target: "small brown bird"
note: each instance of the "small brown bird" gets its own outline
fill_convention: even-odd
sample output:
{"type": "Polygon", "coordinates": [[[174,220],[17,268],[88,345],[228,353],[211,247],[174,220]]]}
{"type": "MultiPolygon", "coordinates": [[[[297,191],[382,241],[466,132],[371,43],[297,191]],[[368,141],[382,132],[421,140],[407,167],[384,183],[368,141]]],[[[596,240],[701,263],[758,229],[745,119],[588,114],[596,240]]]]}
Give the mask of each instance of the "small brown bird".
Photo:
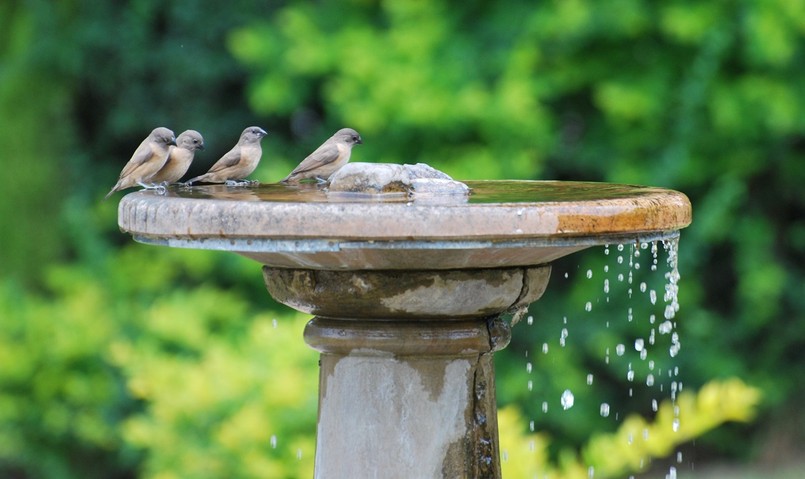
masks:
{"type": "Polygon", "coordinates": [[[339,169],[349,161],[352,147],[357,144],[362,144],[362,140],[358,132],[350,128],[344,128],[339,130],[308,156],[281,182],[286,183],[297,183],[304,179],[314,178],[320,182],[325,182],[339,169]]]}
{"type": "Polygon", "coordinates": [[[176,145],[169,148],[168,158],[164,165],[150,180],[150,182],[166,186],[176,182],[184,176],[192,162],[194,158],[195,150],[204,150],[204,143],[203,138],[200,133],[194,130],[186,130],[179,135],[176,139],[176,145]]]}
{"type": "Polygon", "coordinates": [[[250,181],[236,181],[242,180],[253,172],[259,163],[262,153],[260,141],[268,133],[260,127],[253,126],[245,129],[242,133],[237,144],[214,164],[207,173],[191,179],[187,182],[188,186],[194,182],[225,183],[230,186],[248,184],[250,181]]]}
{"type": "Polygon", "coordinates": [[[145,184],[150,182],[152,176],[161,169],[167,160],[170,145],[176,145],[174,133],[169,128],[159,127],[153,130],[147,138],[143,140],[137,148],[129,161],[124,167],[117,182],[104,199],[106,199],[117,191],[139,185],[145,188],[155,188],[150,184],[145,184]]]}

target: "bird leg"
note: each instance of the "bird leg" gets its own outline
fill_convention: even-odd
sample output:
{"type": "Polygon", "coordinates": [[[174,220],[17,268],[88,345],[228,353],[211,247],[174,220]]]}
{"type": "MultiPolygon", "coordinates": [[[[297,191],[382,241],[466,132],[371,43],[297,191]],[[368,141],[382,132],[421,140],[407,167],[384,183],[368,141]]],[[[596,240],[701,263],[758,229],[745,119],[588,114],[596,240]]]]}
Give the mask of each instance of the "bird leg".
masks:
{"type": "Polygon", "coordinates": [[[243,180],[239,181],[235,180],[226,180],[226,183],[225,181],[226,186],[254,186],[259,185],[259,181],[249,180],[243,180]]]}
{"type": "Polygon", "coordinates": [[[148,183],[148,184],[138,181],[137,184],[146,190],[156,190],[156,193],[160,195],[164,195],[167,190],[164,184],[160,184],[148,183]]]}

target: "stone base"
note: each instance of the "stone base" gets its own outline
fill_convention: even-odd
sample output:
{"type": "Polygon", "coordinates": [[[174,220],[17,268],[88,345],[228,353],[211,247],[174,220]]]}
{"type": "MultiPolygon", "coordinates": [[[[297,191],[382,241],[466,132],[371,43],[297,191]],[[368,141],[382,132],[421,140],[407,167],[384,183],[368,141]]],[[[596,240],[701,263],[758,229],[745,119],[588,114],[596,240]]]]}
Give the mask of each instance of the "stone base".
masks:
{"type": "Polygon", "coordinates": [[[356,327],[344,326],[342,321],[316,317],[310,322],[305,332],[306,343],[321,352],[319,415],[315,471],[315,478],[454,478],[461,477],[484,478],[500,477],[492,348],[509,343],[509,329],[500,321],[437,323],[431,325],[393,322],[355,323],[356,327]]]}
{"type": "Polygon", "coordinates": [[[550,266],[523,268],[429,271],[334,271],[264,268],[267,288],[275,299],[300,311],[316,314],[305,329],[305,342],[320,353],[319,412],[315,466],[315,478],[500,478],[500,472],[493,353],[509,344],[510,326],[499,318],[503,312],[521,309],[540,297],[548,282],[550,266]]]}

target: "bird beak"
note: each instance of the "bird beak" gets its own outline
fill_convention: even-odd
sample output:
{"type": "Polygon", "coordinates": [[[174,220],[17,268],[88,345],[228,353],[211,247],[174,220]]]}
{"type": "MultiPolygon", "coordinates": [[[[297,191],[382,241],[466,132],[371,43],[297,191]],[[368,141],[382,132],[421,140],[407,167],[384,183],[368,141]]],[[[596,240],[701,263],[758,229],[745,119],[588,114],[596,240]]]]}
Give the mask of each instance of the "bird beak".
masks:
{"type": "Polygon", "coordinates": [[[199,144],[198,147],[199,150],[204,150],[205,148],[204,144],[199,144]]]}
{"type": "Polygon", "coordinates": [[[177,146],[176,140],[175,137],[171,137],[171,139],[169,143],[168,144],[170,145],[177,146]]]}
{"type": "Polygon", "coordinates": [[[357,144],[361,144],[363,143],[362,138],[359,137],[356,143],[357,144]]]}
{"type": "Polygon", "coordinates": [[[260,129],[260,134],[263,136],[267,136],[268,132],[262,129],[260,129]]]}

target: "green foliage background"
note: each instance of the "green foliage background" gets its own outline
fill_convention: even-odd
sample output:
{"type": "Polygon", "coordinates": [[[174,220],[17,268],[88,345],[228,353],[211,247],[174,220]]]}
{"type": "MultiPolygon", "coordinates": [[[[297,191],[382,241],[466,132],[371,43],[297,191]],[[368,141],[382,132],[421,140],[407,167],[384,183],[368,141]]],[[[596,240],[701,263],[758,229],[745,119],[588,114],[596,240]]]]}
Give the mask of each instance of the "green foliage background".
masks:
{"type": "MultiPolygon", "coordinates": [[[[309,477],[315,418],[315,355],[301,343],[302,319],[273,303],[263,289],[258,264],[218,253],[181,251],[137,245],[117,231],[115,201],[100,202],[134,147],[155,125],[202,131],[208,145],[189,174],[203,171],[233,144],[242,128],[255,123],[268,129],[264,160],[254,177],[267,183],[278,179],[339,126],[356,127],[366,141],[354,154],[354,161],[426,162],[460,179],[569,179],[650,184],[684,191],[694,204],[694,224],[683,232],[680,253],[682,310],[676,317],[684,351],[677,359],[685,387],[695,389],[714,378],[737,376],[763,390],[766,409],[755,425],[722,428],[697,440],[697,457],[757,457],[769,452],[767,437],[788,438],[784,446],[802,445],[805,324],[805,51],[805,2],[786,0],[647,1],[632,0],[517,2],[368,0],[277,3],[133,0],[122,6],[110,2],[28,0],[0,3],[0,163],[4,177],[0,209],[0,475],[11,477],[221,477],[309,477]]],[[[596,395],[649,415],[647,391],[628,398],[622,364],[601,364],[601,349],[639,334],[622,320],[627,300],[613,294],[611,307],[596,310],[596,321],[613,325],[604,331],[590,321],[577,323],[565,349],[554,346],[565,317],[601,295],[599,283],[584,280],[585,269],[601,272],[607,259],[597,250],[558,261],[548,293],[532,310],[534,326],[517,328],[513,345],[498,356],[501,403],[515,403],[552,436],[555,448],[580,445],[592,431],[617,427],[602,420],[595,407],[574,408],[573,414],[540,414],[542,400],[555,401],[568,384],[595,373],[596,395]],[[522,354],[536,351],[547,341],[555,354],[538,366],[537,394],[526,394],[522,354]]]]}

